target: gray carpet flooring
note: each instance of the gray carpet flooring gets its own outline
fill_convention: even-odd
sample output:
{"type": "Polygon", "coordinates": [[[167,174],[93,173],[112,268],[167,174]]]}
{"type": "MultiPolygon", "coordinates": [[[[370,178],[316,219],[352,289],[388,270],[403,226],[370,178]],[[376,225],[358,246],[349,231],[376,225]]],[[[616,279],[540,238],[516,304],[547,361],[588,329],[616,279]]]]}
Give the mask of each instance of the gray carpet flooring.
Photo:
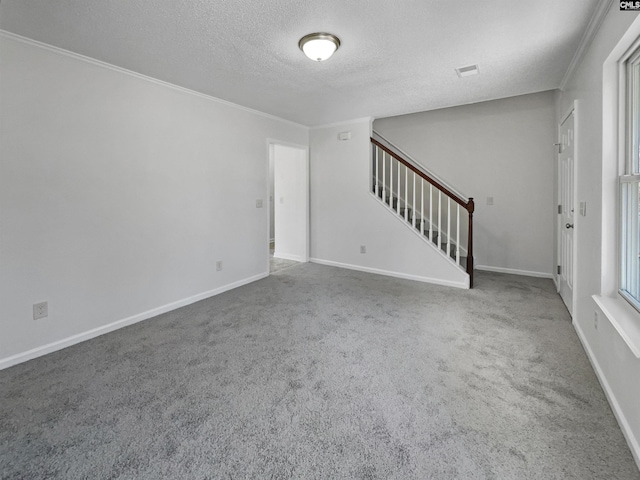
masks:
{"type": "Polygon", "coordinates": [[[639,479],[640,473],[550,280],[477,272],[475,290],[464,291],[311,264],[299,264],[260,281],[0,372],[0,457],[2,478],[121,479],[454,479],[639,479]]]}

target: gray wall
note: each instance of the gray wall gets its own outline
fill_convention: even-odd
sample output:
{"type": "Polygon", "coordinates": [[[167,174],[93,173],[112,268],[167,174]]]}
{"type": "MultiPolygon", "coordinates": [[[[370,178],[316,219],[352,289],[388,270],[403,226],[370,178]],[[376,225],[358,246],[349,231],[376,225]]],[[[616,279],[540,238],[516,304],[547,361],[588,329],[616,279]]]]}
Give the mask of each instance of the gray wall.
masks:
{"type": "Polygon", "coordinates": [[[474,233],[476,265],[480,268],[551,276],[553,267],[554,195],[554,164],[555,112],[553,91],[533,94],[451,108],[375,120],[374,129],[463,194],[475,198],[474,233]],[[487,205],[487,197],[494,197],[494,206],[487,205]]]}
{"type": "Polygon", "coordinates": [[[0,37],[2,126],[0,136],[0,368],[208,296],[268,274],[268,208],[256,208],[258,198],[267,207],[268,139],[307,146],[309,129],[99,64],[7,37],[0,37]],[[37,321],[32,319],[32,303],[49,301],[49,318],[37,321]],[[216,271],[217,260],[223,261],[223,271],[216,271]]]}

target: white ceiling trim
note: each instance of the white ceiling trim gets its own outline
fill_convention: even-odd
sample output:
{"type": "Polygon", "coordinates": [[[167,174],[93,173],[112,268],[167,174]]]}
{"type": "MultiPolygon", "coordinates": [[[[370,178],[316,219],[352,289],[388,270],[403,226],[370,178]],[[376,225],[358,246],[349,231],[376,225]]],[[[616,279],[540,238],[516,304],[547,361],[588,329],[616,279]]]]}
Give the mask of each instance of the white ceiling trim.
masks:
{"type": "Polygon", "coordinates": [[[313,126],[309,127],[311,131],[314,130],[330,128],[337,127],[359,123],[363,123],[368,121],[372,126],[374,119],[373,117],[362,117],[360,118],[354,119],[341,121],[322,125],[313,126]]]}
{"type": "Polygon", "coordinates": [[[54,46],[25,37],[0,29],[0,37],[37,47],[46,50],[87,63],[114,71],[184,93],[227,106],[236,108],[247,112],[284,123],[309,130],[308,126],[264,112],[237,104],[215,97],[170,83],[126,69],[121,67],[54,46]]]}
{"type": "Polygon", "coordinates": [[[612,5],[615,0],[601,0],[588,25],[577,49],[560,84],[560,90],[565,90],[566,85],[582,61],[587,50],[593,40],[612,5]]]}

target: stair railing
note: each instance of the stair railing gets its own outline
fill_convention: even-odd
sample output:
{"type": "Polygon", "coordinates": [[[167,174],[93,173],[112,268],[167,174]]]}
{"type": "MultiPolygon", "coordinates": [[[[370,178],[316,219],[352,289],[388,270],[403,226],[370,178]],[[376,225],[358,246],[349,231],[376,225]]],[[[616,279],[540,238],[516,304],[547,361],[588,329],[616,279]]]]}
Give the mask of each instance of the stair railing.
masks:
{"type": "Polygon", "coordinates": [[[427,166],[422,165],[407,152],[400,147],[389,140],[377,131],[373,129],[373,138],[412,165],[415,166],[424,173],[448,190],[459,197],[466,202],[468,200],[467,197],[444,179],[437,175],[437,173],[428,169],[427,166]]]}
{"type": "Polygon", "coordinates": [[[372,170],[373,182],[372,192],[398,216],[428,239],[451,260],[465,269],[469,276],[471,289],[473,285],[473,215],[475,207],[473,197],[466,200],[436,180],[415,163],[409,161],[375,139],[371,138],[373,146],[373,166],[372,170]],[[467,215],[467,222],[460,222],[463,215],[467,215]]]}

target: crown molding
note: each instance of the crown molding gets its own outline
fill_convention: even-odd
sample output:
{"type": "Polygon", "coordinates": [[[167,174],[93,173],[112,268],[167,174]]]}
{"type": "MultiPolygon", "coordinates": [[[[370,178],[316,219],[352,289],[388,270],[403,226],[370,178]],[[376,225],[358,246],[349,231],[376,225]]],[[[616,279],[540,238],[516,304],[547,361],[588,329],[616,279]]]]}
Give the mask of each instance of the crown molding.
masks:
{"type": "Polygon", "coordinates": [[[594,13],[583,35],[576,51],[570,63],[560,84],[559,90],[565,90],[567,84],[569,80],[573,75],[583,59],[587,50],[592,42],[606,16],[615,0],[601,0],[594,13]]]}
{"type": "Polygon", "coordinates": [[[309,127],[311,131],[312,130],[324,129],[329,128],[338,127],[360,123],[369,122],[371,125],[373,121],[373,117],[362,117],[360,118],[352,119],[348,120],[340,121],[332,123],[313,126],[309,127]]]}
{"type": "Polygon", "coordinates": [[[293,121],[231,102],[209,95],[148,76],[129,70],[80,54],[54,46],[0,29],[0,38],[4,38],[26,44],[87,63],[104,68],[132,77],[200,98],[234,108],[266,118],[309,130],[308,126],[297,123],[293,121]]]}

